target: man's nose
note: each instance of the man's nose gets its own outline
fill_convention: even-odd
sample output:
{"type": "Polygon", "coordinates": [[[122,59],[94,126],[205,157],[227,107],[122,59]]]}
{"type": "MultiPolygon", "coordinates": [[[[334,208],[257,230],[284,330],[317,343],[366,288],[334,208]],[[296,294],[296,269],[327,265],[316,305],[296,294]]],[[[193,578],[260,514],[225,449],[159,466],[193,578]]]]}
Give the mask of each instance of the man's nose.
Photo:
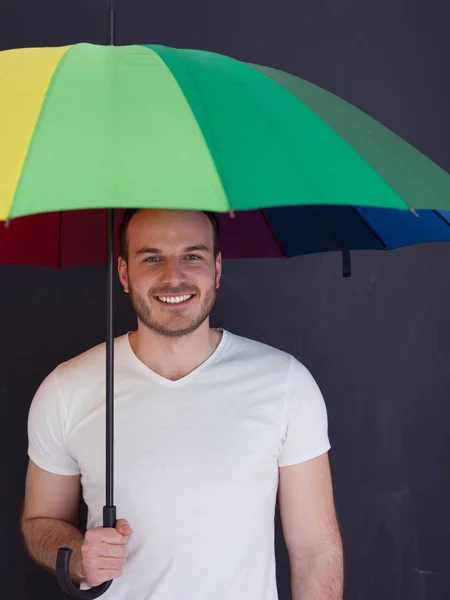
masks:
{"type": "Polygon", "coordinates": [[[171,260],[166,262],[165,268],[163,274],[163,279],[165,283],[170,283],[173,285],[180,282],[184,280],[184,272],[183,265],[179,261],[175,260],[171,260]]]}

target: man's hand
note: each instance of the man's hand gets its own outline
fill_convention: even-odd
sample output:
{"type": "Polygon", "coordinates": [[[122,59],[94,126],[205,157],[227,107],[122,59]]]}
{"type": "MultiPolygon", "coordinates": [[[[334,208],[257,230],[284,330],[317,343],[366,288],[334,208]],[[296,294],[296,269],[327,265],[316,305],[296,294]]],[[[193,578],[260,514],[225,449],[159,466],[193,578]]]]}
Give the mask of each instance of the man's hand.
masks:
{"type": "Polygon", "coordinates": [[[126,561],[128,546],[128,538],[132,533],[129,523],[124,519],[119,519],[116,524],[115,528],[96,527],[87,531],[81,549],[82,578],[89,587],[94,587],[112,579],[117,578],[121,576],[126,561]]]}

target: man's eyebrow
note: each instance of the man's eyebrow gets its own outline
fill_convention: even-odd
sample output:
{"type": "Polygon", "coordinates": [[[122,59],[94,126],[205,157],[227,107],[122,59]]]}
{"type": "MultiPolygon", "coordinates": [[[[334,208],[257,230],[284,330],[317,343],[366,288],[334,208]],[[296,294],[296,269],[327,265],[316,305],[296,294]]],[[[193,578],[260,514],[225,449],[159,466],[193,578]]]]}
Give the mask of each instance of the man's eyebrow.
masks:
{"type": "Polygon", "coordinates": [[[144,247],[137,250],[136,255],[147,254],[162,254],[162,252],[160,249],[149,247],[144,247]]]}
{"type": "Polygon", "coordinates": [[[195,245],[189,246],[185,248],[185,251],[188,252],[192,252],[201,251],[210,252],[210,249],[206,246],[202,244],[197,244],[195,245]]]}
{"type": "MultiPolygon", "coordinates": [[[[159,255],[163,253],[162,250],[154,247],[143,247],[136,251],[136,255],[149,254],[159,255]]],[[[202,244],[197,244],[188,246],[183,249],[184,252],[195,252],[199,251],[210,252],[212,251],[206,246],[202,244]]]]}

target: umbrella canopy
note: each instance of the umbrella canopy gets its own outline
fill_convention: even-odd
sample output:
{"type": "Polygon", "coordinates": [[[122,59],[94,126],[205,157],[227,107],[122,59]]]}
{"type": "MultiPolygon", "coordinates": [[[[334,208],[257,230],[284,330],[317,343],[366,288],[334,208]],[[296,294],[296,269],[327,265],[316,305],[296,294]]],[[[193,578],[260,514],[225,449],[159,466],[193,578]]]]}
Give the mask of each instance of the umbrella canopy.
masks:
{"type": "Polygon", "coordinates": [[[397,209],[450,209],[450,176],[403,140],[345,101],[301,79],[273,69],[248,64],[214,53],[157,46],[101,46],[83,43],[64,47],[0,51],[0,219],[53,211],[100,208],[149,207],[208,210],[220,212],[303,205],[344,205],[381,207],[397,209]]]}

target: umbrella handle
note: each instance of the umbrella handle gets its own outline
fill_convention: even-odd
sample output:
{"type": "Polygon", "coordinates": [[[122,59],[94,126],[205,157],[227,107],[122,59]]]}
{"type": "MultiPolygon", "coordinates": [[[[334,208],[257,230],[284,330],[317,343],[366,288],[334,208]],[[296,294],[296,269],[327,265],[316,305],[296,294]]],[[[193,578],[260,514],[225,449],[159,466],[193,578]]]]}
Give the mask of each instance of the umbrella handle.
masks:
{"type": "Polygon", "coordinates": [[[78,600],[93,600],[104,594],[112,584],[112,580],[105,582],[98,586],[85,590],[81,590],[72,583],[70,576],[69,563],[72,552],[72,548],[60,548],[57,555],[56,572],[57,581],[62,591],[68,596],[78,600]]]}
{"type": "MultiPolygon", "coordinates": [[[[56,575],[58,583],[62,591],[68,596],[78,600],[93,600],[104,594],[112,584],[112,580],[107,581],[100,585],[86,590],[81,590],[73,584],[71,580],[69,564],[72,552],[72,548],[64,547],[58,549],[56,565],[56,575]]],[[[116,527],[116,507],[105,505],[103,508],[103,527],[112,528],[116,527]]]]}

